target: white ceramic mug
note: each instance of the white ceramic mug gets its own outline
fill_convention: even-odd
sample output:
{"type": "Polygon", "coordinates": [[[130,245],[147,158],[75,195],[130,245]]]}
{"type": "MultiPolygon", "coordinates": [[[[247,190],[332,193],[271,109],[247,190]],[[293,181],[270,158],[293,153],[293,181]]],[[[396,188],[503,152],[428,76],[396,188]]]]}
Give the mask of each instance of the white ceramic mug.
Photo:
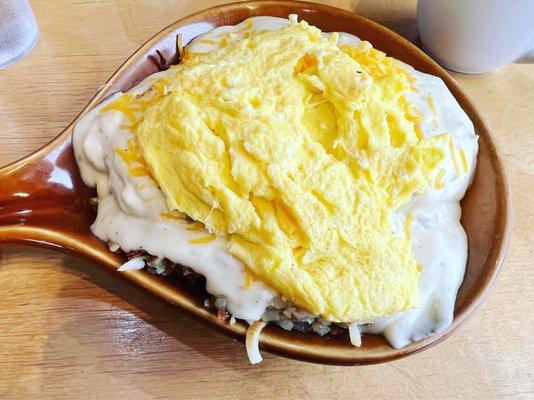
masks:
{"type": "Polygon", "coordinates": [[[418,0],[417,23],[423,48],[443,66],[454,71],[473,74],[487,72],[511,62],[534,62],[534,0],[418,0]]]}

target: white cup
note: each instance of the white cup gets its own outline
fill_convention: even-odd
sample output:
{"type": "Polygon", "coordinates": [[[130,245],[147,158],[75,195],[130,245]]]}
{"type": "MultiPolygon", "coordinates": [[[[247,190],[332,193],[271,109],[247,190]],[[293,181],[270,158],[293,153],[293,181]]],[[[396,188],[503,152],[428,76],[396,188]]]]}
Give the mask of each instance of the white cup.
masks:
{"type": "Polygon", "coordinates": [[[419,0],[417,10],[417,23],[423,49],[436,59],[442,66],[455,71],[472,74],[487,72],[511,62],[534,62],[534,0],[419,0]]]}

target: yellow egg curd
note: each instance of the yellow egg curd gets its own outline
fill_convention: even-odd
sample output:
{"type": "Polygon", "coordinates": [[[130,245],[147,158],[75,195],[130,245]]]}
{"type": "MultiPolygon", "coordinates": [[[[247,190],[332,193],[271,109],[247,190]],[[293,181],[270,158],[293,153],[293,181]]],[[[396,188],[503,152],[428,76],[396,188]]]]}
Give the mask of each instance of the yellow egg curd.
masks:
{"type": "Polygon", "coordinates": [[[364,42],[355,47],[337,46],[337,34],[323,39],[320,30],[303,22],[274,31],[255,32],[206,54],[189,54],[150,90],[142,95],[125,94],[103,111],[120,110],[128,116],[135,139],[123,159],[136,161],[135,174],[151,174],[166,197],[169,210],[182,213],[203,224],[213,234],[227,238],[229,252],[243,262],[253,278],[263,281],[298,307],[334,322],[362,321],[402,311],[417,305],[419,275],[423,267],[414,259],[409,233],[392,231],[390,214],[409,201],[414,194],[423,193],[436,178],[448,139],[446,134],[424,140],[418,125],[418,109],[404,100],[415,80],[407,67],[364,42]]]}

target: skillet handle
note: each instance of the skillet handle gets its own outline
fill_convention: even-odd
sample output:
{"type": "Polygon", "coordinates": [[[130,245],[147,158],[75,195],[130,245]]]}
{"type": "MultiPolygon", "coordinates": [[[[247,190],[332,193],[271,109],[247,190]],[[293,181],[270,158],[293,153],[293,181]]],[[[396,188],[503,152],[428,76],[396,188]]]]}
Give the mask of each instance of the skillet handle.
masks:
{"type": "Polygon", "coordinates": [[[0,242],[29,242],[52,247],[73,247],[65,244],[65,236],[80,238],[91,235],[89,227],[94,217],[89,200],[95,194],[83,184],[75,161],[71,143],[71,131],[70,126],[58,137],[41,149],[27,157],[0,169],[0,242]]]}

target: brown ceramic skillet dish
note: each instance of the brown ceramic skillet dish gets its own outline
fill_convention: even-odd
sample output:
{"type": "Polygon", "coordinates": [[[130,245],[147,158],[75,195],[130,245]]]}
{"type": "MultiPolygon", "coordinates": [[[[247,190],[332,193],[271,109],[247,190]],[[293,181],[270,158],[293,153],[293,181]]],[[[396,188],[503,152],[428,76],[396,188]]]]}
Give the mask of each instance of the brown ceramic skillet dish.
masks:
{"type": "MultiPolygon", "coordinates": [[[[271,324],[261,334],[260,348],[283,356],[325,364],[355,365],[370,364],[393,360],[422,350],[444,339],[470,316],[486,296],[502,265],[509,239],[511,226],[511,199],[502,164],[487,125],[471,102],[453,79],[423,52],[406,40],[385,28],[354,13],[319,4],[289,1],[259,1],[237,3],[215,7],[181,19],[158,33],[131,56],[115,73],[84,109],[78,118],[117,89],[125,91],[158,69],[152,58],[158,49],[168,60],[176,59],[176,34],[181,33],[184,44],[200,34],[220,25],[233,25],[251,16],[268,15],[286,17],[292,13],[325,31],[349,32],[371,42],[375,47],[421,71],[438,76],[444,81],[474,124],[476,133],[480,136],[478,162],[473,183],[462,202],[463,215],[462,223],[468,235],[469,253],[465,278],[458,294],[453,324],[442,334],[429,337],[399,350],[390,347],[381,336],[364,335],[361,349],[351,346],[347,335],[325,336],[285,331],[271,324]]],[[[244,340],[247,325],[242,322],[230,325],[217,319],[216,315],[203,307],[203,295],[184,282],[154,276],[145,271],[114,272],[124,260],[108,250],[107,245],[92,235],[89,228],[95,215],[88,200],[96,194],[81,182],[71,145],[71,132],[76,119],[57,138],[35,153],[0,170],[0,243],[27,243],[79,254],[175,305],[182,310],[231,336],[244,340]]]]}

